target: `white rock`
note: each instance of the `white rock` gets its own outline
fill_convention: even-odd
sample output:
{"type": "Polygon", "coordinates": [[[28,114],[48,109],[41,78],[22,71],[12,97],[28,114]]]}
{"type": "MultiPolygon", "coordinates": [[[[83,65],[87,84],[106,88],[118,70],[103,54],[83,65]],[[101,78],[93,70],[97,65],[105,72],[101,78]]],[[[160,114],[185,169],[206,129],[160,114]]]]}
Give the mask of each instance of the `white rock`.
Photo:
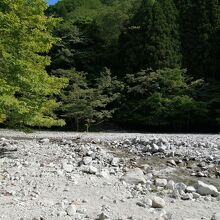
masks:
{"type": "Polygon", "coordinates": [[[108,171],[107,170],[105,171],[101,171],[98,175],[98,176],[102,177],[106,179],[109,179],[110,177],[110,175],[108,171]]]}
{"type": "Polygon", "coordinates": [[[211,220],[220,220],[220,211],[219,213],[215,213],[212,217],[211,220]]]}
{"type": "Polygon", "coordinates": [[[192,186],[187,186],[186,191],[186,192],[191,193],[196,192],[196,189],[192,186]]]}
{"type": "Polygon", "coordinates": [[[118,165],[120,161],[120,159],[115,157],[114,157],[111,162],[111,165],[114,166],[118,166],[118,165]]]}
{"type": "Polygon", "coordinates": [[[215,186],[206,184],[204,182],[200,181],[198,181],[197,186],[197,192],[201,195],[205,196],[207,195],[211,195],[217,197],[219,194],[217,188],[215,186]]]}
{"type": "Polygon", "coordinates": [[[155,153],[159,151],[159,147],[155,144],[153,144],[151,150],[151,152],[155,153]]]}
{"type": "Polygon", "coordinates": [[[77,210],[75,205],[73,204],[69,205],[66,209],[66,213],[70,216],[72,216],[76,214],[76,210],[77,210]]]}
{"type": "Polygon", "coordinates": [[[164,208],[166,204],[165,203],[165,202],[162,198],[158,197],[154,197],[152,201],[152,207],[155,208],[164,208]]]}
{"type": "Polygon", "coordinates": [[[65,171],[70,173],[71,172],[73,171],[73,165],[65,163],[63,163],[62,166],[63,170],[65,170],[65,171]]]}
{"type": "Polygon", "coordinates": [[[86,165],[90,164],[92,161],[92,157],[84,157],[83,159],[83,163],[86,165]]]}
{"type": "Polygon", "coordinates": [[[155,178],[155,185],[159,187],[165,187],[167,184],[167,180],[165,179],[161,179],[157,178],[156,180],[155,178]]]}
{"type": "Polygon", "coordinates": [[[98,171],[98,169],[97,168],[93,166],[89,166],[88,171],[88,173],[92,174],[96,174],[98,171]]]}
{"type": "Polygon", "coordinates": [[[146,181],[143,171],[139,168],[135,168],[133,169],[128,171],[121,179],[121,180],[127,182],[125,183],[133,184],[138,185],[136,184],[142,183],[146,183],[146,181]]]}
{"type": "Polygon", "coordinates": [[[167,189],[174,190],[175,188],[175,182],[173,180],[169,180],[166,186],[167,189]]]}
{"type": "Polygon", "coordinates": [[[46,144],[48,144],[50,141],[50,139],[46,138],[42,139],[41,138],[40,142],[46,144]]]}

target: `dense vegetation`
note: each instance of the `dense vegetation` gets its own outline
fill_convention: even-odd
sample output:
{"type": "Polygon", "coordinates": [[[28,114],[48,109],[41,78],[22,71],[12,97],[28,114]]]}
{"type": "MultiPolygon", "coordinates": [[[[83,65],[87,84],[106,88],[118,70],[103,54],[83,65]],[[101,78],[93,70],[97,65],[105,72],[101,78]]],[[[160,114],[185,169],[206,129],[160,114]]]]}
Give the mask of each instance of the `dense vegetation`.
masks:
{"type": "Polygon", "coordinates": [[[64,119],[68,128],[79,130],[87,130],[93,125],[99,125],[103,122],[114,127],[129,128],[133,130],[154,131],[218,131],[220,119],[220,5],[218,0],[60,0],[57,4],[46,9],[46,3],[42,0],[29,1],[25,0],[17,0],[13,1],[3,0],[0,4],[0,79],[1,86],[0,93],[0,110],[2,123],[14,126],[41,126],[64,125],[64,119]],[[52,62],[50,63],[48,52],[52,62]],[[55,25],[61,19],[60,23],[55,25]]]}

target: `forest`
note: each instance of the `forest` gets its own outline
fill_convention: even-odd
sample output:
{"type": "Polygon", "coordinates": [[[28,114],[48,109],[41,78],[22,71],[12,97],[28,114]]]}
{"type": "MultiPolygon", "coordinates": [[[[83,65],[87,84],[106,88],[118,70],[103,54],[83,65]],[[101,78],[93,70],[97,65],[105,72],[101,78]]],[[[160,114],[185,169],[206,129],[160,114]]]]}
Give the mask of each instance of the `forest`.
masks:
{"type": "Polygon", "coordinates": [[[1,127],[24,128],[40,128],[61,129],[76,131],[119,130],[147,132],[219,132],[220,118],[220,4],[218,0],[61,0],[53,6],[48,6],[45,0],[1,0],[0,5],[0,119],[1,127]]]}

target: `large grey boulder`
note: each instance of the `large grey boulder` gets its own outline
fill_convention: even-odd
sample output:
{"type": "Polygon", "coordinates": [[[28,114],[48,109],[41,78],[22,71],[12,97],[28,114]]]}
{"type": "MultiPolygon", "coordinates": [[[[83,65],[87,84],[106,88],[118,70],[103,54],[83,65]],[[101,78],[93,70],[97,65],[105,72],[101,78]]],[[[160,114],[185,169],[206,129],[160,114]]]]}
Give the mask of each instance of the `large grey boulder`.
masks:
{"type": "Polygon", "coordinates": [[[127,183],[132,184],[136,184],[134,185],[141,183],[146,183],[146,181],[143,171],[139,168],[135,168],[133,169],[128,171],[121,179],[121,180],[126,182],[127,183]]]}
{"type": "Polygon", "coordinates": [[[212,195],[212,196],[216,197],[220,194],[219,193],[216,187],[212,185],[209,185],[201,181],[198,181],[197,187],[197,191],[200,195],[204,196],[208,195],[212,195]]]}

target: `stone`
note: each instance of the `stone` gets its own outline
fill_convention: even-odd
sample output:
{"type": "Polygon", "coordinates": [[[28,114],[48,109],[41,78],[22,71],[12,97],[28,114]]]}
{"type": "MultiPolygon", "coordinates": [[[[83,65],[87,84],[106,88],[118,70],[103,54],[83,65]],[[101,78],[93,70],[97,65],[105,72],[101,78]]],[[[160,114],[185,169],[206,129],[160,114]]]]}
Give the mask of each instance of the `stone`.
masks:
{"type": "Polygon", "coordinates": [[[98,171],[98,169],[97,168],[93,166],[89,166],[88,173],[92,174],[96,174],[98,171]]]}
{"type": "Polygon", "coordinates": [[[96,220],[103,220],[108,219],[108,216],[103,213],[101,213],[98,217],[98,219],[96,220]]]}
{"type": "Polygon", "coordinates": [[[110,175],[108,171],[107,170],[105,171],[101,171],[97,176],[107,179],[111,178],[110,177],[110,175]]]}
{"type": "Polygon", "coordinates": [[[183,191],[185,191],[187,187],[184,183],[176,183],[175,186],[175,190],[176,188],[179,192],[180,193],[183,191]]]}
{"type": "Polygon", "coordinates": [[[160,147],[155,144],[152,144],[151,151],[153,153],[154,153],[158,152],[160,148],[158,148],[160,147]]]}
{"type": "Polygon", "coordinates": [[[92,161],[92,157],[84,157],[83,159],[83,163],[86,165],[90,164],[92,161]]]}
{"type": "Polygon", "coordinates": [[[193,192],[192,195],[193,195],[193,199],[199,199],[201,197],[200,194],[199,194],[195,192],[193,192]]]}
{"type": "Polygon", "coordinates": [[[166,162],[168,163],[167,164],[172,166],[176,166],[176,162],[174,160],[170,160],[166,162]]]}
{"type": "Polygon", "coordinates": [[[197,191],[200,195],[204,196],[208,195],[212,195],[212,196],[216,197],[220,194],[219,193],[216,187],[212,185],[209,185],[201,181],[198,181],[197,186],[197,191]]]}
{"type": "Polygon", "coordinates": [[[186,188],[186,192],[191,193],[196,192],[196,189],[192,186],[187,186],[186,188]]]}
{"type": "Polygon", "coordinates": [[[66,209],[66,213],[70,216],[71,216],[75,215],[77,210],[75,205],[73,204],[69,205],[66,209]]]}
{"type": "Polygon", "coordinates": [[[133,169],[128,171],[121,179],[121,180],[126,182],[127,183],[136,185],[140,183],[146,183],[146,181],[143,171],[139,168],[135,168],[133,169]]]}
{"type": "Polygon", "coordinates": [[[212,218],[210,219],[213,220],[220,220],[220,212],[218,213],[213,214],[212,218]]]}
{"type": "Polygon", "coordinates": [[[157,178],[156,180],[155,178],[155,185],[159,187],[165,187],[167,184],[167,180],[165,179],[161,179],[157,178]]]}
{"type": "Polygon", "coordinates": [[[170,190],[174,190],[175,188],[175,182],[173,180],[169,180],[166,186],[166,188],[170,190]]]}
{"type": "Polygon", "coordinates": [[[116,167],[116,165],[117,167],[120,161],[120,159],[115,157],[114,157],[111,162],[111,165],[116,167]]]}
{"type": "Polygon", "coordinates": [[[50,139],[46,138],[42,139],[41,138],[40,143],[48,144],[50,141],[50,139]]]}
{"type": "Polygon", "coordinates": [[[152,201],[152,208],[164,208],[166,204],[165,203],[165,202],[162,198],[158,197],[154,197],[152,201]]]}
{"type": "Polygon", "coordinates": [[[65,163],[63,163],[62,166],[63,170],[69,173],[73,171],[73,165],[65,163]]]}

